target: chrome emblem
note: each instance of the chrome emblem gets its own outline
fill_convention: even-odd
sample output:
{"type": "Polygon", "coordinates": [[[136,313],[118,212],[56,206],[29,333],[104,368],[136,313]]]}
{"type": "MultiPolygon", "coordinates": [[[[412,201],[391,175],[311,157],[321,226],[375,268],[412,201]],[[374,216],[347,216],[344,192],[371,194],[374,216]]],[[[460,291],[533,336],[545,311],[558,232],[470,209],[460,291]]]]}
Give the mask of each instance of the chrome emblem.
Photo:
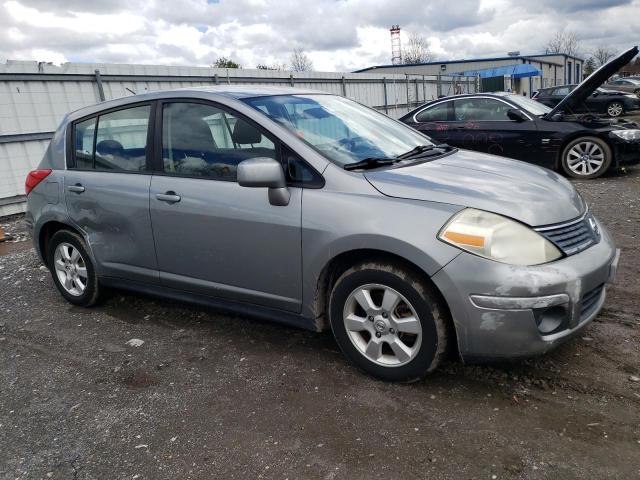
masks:
{"type": "Polygon", "coordinates": [[[386,325],[384,321],[380,320],[379,320],[374,323],[374,327],[376,331],[382,333],[385,331],[386,325]]]}

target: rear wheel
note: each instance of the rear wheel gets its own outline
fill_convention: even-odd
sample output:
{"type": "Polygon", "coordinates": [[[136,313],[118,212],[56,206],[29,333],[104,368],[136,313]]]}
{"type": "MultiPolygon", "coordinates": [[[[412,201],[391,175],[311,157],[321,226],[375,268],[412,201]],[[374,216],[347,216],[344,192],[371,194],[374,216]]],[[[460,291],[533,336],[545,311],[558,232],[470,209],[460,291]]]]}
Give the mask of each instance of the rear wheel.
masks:
{"type": "Polygon", "coordinates": [[[563,150],[561,163],[564,171],[571,177],[585,179],[592,179],[600,176],[610,167],[612,160],[612,155],[611,148],[602,140],[596,137],[581,137],[570,142],[563,150]]]}
{"type": "Polygon", "coordinates": [[[610,103],[609,103],[607,107],[607,112],[608,116],[613,117],[618,117],[624,113],[624,106],[621,102],[615,101],[610,103]]]}
{"type": "Polygon", "coordinates": [[[445,355],[447,343],[447,330],[445,322],[445,312],[431,288],[414,274],[393,265],[374,262],[366,262],[349,269],[336,282],[330,294],[329,308],[331,327],[338,344],[347,357],[367,373],[384,380],[409,382],[418,380],[437,367],[445,355]]]}
{"type": "Polygon", "coordinates": [[[72,304],[88,307],[93,305],[98,301],[100,294],[100,287],[94,266],[84,241],[78,234],[65,230],[61,230],[54,234],[49,243],[49,249],[47,257],[49,262],[49,268],[56,286],[64,298],[72,304]]]}

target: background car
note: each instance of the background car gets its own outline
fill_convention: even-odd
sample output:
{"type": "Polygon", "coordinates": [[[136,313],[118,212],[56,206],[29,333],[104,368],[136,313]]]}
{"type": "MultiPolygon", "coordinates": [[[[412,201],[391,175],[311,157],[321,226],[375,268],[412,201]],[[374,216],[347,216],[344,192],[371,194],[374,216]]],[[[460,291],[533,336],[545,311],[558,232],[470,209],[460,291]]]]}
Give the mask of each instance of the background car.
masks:
{"type": "MultiPolygon", "coordinates": [[[[619,91],[597,88],[591,95],[587,97],[583,103],[576,108],[576,111],[587,113],[601,114],[605,114],[611,117],[617,117],[627,112],[640,109],[640,98],[632,94],[619,91]]],[[[533,94],[532,98],[550,107],[554,107],[576,87],[575,83],[574,85],[565,85],[541,89],[533,94]]]]}
{"type": "Polygon", "coordinates": [[[627,63],[638,53],[638,48],[634,47],[600,68],[576,87],[553,108],[526,97],[502,92],[490,94],[480,93],[447,97],[428,103],[403,116],[400,120],[434,139],[457,147],[500,155],[537,164],[552,169],[561,169],[569,176],[586,179],[595,178],[603,174],[612,165],[631,164],[640,162],[640,125],[621,119],[602,119],[578,114],[580,107],[599,85],[614,72],[627,63]]]}
{"type": "Polygon", "coordinates": [[[640,97],[640,80],[632,78],[627,77],[625,78],[619,78],[615,80],[609,82],[603,85],[604,88],[611,90],[619,91],[623,92],[632,93],[639,97],[640,97]]]}

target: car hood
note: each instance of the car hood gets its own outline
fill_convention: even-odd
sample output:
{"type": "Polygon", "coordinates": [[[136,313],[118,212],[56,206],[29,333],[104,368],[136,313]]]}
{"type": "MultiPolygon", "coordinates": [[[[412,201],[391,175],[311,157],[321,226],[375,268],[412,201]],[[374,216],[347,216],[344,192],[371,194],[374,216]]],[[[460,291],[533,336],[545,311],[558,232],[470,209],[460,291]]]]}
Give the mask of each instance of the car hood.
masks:
{"type": "Polygon", "coordinates": [[[570,182],[552,171],[522,162],[476,152],[461,150],[453,154],[433,161],[384,170],[366,171],[364,176],[376,189],[387,196],[452,204],[475,208],[497,213],[513,218],[531,226],[539,226],[571,220],[581,215],[587,206],[570,182]]]}
{"type": "Polygon", "coordinates": [[[574,112],[591,94],[619,69],[630,62],[638,53],[638,47],[636,46],[626,51],[602,66],[595,71],[580,83],[549,112],[545,115],[550,118],[557,113],[565,112],[570,113],[574,112]]]}

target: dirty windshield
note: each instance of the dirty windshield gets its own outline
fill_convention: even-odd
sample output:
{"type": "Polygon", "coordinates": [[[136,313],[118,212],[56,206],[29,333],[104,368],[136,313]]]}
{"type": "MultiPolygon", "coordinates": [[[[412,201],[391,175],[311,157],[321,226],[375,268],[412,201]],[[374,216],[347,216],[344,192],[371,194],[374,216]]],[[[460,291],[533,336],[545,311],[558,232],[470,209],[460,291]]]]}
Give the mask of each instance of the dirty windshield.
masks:
{"type": "Polygon", "coordinates": [[[328,158],[342,166],[372,158],[395,158],[412,150],[421,145],[432,145],[428,138],[374,110],[342,97],[318,94],[319,95],[286,95],[251,98],[246,100],[248,104],[266,114],[292,131],[328,158]]]}

